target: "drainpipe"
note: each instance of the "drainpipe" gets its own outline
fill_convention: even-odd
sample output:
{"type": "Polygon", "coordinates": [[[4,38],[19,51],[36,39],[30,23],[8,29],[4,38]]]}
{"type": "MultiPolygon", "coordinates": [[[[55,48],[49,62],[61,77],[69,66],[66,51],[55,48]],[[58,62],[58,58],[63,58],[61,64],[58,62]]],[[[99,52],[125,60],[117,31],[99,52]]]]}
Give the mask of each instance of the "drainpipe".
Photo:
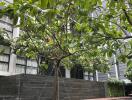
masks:
{"type": "Polygon", "coordinates": [[[119,79],[119,73],[117,63],[116,55],[114,53],[113,57],[114,59],[114,63],[115,71],[116,79],[119,79]]]}
{"type": "Polygon", "coordinates": [[[66,68],[65,71],[65,76],[66,78],[70,78],[70,70],[66,68]]]}
{"type": "Polygon", "coordinates": [[[96,81],[99,81],[98,71],[96,69],[96,81]]]}

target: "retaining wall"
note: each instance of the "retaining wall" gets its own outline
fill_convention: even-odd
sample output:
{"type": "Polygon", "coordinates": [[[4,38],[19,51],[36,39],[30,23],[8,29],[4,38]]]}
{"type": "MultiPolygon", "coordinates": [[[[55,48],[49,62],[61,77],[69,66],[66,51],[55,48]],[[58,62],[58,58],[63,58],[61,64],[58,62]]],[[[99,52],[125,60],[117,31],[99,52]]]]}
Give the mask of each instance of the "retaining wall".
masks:
{"type": "MultiPolygon", "coordinates": [[[[53,79],[54,81],[53,77],[44,76],[32,75],[16,75],[14,76],[8,76],[0,77],[0,100],[54,100],[53,97],[53,92],[54,90],[53,86],[53,82],[54,84],[53,79]]],[[[61,78],[60,81],[60,87],[59,89],[60,93],[59,98],[60,96],[60,100],[79,100],[91,98],[96,98],[105,97],[105,86],[103,82],[89,81],[82,80],[76,79],[67,79],[61,78]]]]}

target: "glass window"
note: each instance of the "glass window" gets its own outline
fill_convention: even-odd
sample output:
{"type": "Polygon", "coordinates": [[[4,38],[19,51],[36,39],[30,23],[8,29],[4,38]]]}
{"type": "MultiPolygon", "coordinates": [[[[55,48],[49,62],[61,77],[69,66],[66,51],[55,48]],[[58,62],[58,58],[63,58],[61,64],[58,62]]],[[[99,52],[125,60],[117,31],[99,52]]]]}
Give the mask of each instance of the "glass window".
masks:
{"type": "Polygon", "coordinates": [[[10,54],[10,48],[6,46],[0,45],[0,50],[2,50],[3,48],[4,52],[2,53],[6,54],[10,54]]]}
{"type": "Polygon", "coordinates": [[[0,61],[7,62],[9,62],[9,55],[0,55],[0,61]]]}
{"type": "Polygon", "coordinates": [[[20,74],[25,73],[25,66],[21,65],[16,65],[16,72],[15,70],[16,74],[20,74]]]}
{"type": "Polygon", "coordinates": [[[8,69],[8,63],[6,63],[0,62],[0,71],[7,71],[8,69]]]}
{"type": "Polygon", "coordinates": [[[23,57],[17,56],[16,63],[16,74],[20,74],[25,73],[26,63],[26,59],[23,57]]]}
{"type": "Polygon", "coordinates": [[[29,60],[28,58],[27,62],[27,66],[36,67],[37,67],[37,61],[35,60],[29,60]]]}
{"type": "Polygon", "coordinates": [[[9,61],[10,53],[9,55],[10,51],[10,48],[5,46],[0,45],[0,50],[4,50],[3,54],[0,54],[0,71],[6,71],[7,72],[8,71],[9,61]]]}
{"type": "Polygon", "coordinates": [[[27,67],[26,70],[26,74],[37,74],[37,68],[31,67],[27,67]]]}
{"type": "Polygon", "coordinates": [[[16,63],[18,64],[25,65],[26,65],[26,61],[24,57],[17,57],[16,63]]]}
{"type": "Polygon", "coordinates": [[[24,57],[17,56],[16,65],[17,69],[16,67],[16,73],[19,74],[17,73],[21,74],[19,73],[32,74],[37,74],[37,61],[32,59],[27,59],[24,57]]]}

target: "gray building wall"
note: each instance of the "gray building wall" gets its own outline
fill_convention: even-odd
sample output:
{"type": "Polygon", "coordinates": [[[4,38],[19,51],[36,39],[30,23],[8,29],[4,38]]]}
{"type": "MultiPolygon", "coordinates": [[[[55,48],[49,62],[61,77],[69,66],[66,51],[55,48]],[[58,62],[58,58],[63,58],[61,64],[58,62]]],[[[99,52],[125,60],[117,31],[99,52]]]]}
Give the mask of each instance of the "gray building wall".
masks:
{"type": "Polygon", "coordinates": [[[127,66],[127,65],[121,62],[116,63],[115,61],[114,63],[114,58],[112,57],[110,61],[112,61],[112,67],[111,65],[110,70],[106,73],[104,73],[98,72],[99,81],[105,81],[109,79],[109,78],[113,78],[121,80],[129,80],[125,77],[125,73],[127,66]]]}
{"type": "MultiPolygon", "coordinates": [[[[0,75],[11,75],[16,74],[25,73],[25,69],[27,69],[26,73],[31,74],[36,74],[37,72],[37,64],[36,60],[30,59],[26,59],[25,57],[21,57],[14,54],[12,52],[11,48],[8,47],[3,45],[0,45],[0,48],[1,50],[4,49],[4,54],[0,55],[0,75]]],[[[12,20],[11,20],[6,16],[5,16],[1,18],[0,21],[0,28],[5,30],[8,34],[9,37],[12,38],[17,38],[19,35],[20,29],[18,28],[13,27],[13,25],[12,20]]],[[[3,1],[8,5],[9,3],[13,3],[13,0],[0,0],[3,1]]],[[[18,22],[19,24],[19,19],[18,22]]]]}
{"type": "Polygon", "coordinates": [[[108,78],[108,74],[106,73],[104,73],[98,72],[98,81],[106,81],[108,78]]]}
{"type": "Polygon", "coordinates": [[[123,80],[127,78],[124,76],[126,69],[127,65],[122,63],[119,63],[119,79],[123,80]]]}

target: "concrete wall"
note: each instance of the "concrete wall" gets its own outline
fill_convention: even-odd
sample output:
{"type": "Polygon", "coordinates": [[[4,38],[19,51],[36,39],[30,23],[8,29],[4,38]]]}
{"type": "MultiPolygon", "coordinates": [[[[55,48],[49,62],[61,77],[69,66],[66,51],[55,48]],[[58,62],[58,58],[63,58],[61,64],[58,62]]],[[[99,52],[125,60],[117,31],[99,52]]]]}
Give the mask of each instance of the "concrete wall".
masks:
{"type": "MultiPolygon", "coordinates": [[[[16,76],[0,77],[0,100],[54,100],[53,97],[53,89],[54,91],[53,84],[53,77],[46,77],[31,75],[18,75],[16,76]]],[[[105,97],[105,86],[103,82],[89,81],[73,79],[60,79],[60,89],[59,87],[60,93],[60,100],[80,100],[90,98],[105,97]]]]}

